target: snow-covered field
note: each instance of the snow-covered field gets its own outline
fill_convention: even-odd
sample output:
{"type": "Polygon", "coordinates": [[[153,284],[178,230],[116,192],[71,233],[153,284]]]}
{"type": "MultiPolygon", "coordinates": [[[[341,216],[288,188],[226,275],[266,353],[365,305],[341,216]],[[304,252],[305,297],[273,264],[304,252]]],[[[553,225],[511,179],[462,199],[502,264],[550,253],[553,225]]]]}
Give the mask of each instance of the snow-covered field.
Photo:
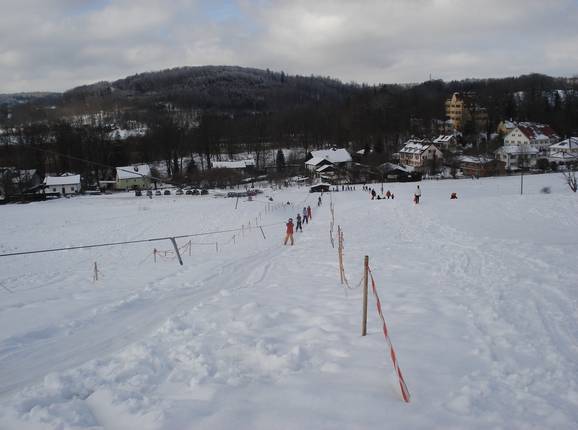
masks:
{"type": "Polygon", "coordinates": [[[402,401],[371,296],[368,337],[361,337],[361,289],[346,290],[339,282],[337,253],[329,241],[329,194],[319,209],[304,188],[265,192],[276,201],[293,203],[268,212],[264,194],[252,202],[221,198],[189,196],[135,197],[130,194],[86,197],[0,207],[0,253],[140,239],[246,227],[244,232],[192,237],[191,253],[183,253],[184,265],[161,255],[154,263],[152,249],[171,250],[169,241],[0,258],[0,429],[344,429],[578,429],[578,195],[571,193],[558,174],[525,177],[525,196],[519,196],[519,177],[422,182],[422,204],[416,206],[410,201],[415,184],[385,184],[396,196],[395,200],[371,201],[363,191],[332,193],[336,220],[345,233],[345,268],[352,287],[359,285],[363,256],[368,255],[398,359],[412,397],[409,405],[402,401]],[[306,204],[312,204],[314,220],[296,235],[295,247],[282,246],[283,222],[306,204]],[[254,226],[256,221],[265,226],[265,238],[254,226]],[[94,262],[98,262],[99,280],[94,280],[94,262]],[[551,186],[552,194],[539,193],[544,186],[551,186]],[[457,192],[459,200],[449,200],[450,192],[457,192]]]}

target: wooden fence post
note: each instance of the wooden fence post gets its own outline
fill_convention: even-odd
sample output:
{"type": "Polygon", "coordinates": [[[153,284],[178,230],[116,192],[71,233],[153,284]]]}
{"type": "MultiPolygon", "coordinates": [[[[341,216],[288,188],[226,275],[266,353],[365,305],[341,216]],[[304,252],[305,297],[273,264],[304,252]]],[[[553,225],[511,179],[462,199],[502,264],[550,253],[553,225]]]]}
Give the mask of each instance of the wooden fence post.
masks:
{"type": "Polygon", "coordinates": [[[363,290],[363,309],[362,332],[362,336],[366,336],[367,332],[367,313],[368,291],[368,274],[369,266],[368,261],[369,257],[365,255],[364,259],[363,290]]]}
{"type": "Polygon", "coordinates": [[[98,281],[98,273],[97,262],[94,262],[94,281],[98,281]]]}

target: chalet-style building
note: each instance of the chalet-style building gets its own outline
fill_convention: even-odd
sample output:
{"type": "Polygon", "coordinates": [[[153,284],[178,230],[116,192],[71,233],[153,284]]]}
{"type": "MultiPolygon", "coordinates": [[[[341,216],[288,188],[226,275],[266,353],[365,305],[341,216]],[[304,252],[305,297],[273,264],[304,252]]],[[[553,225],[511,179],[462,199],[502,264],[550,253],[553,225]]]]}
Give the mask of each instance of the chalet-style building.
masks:
{"type": "Polygon", "coordinates": [[[426,172],[431,170],[433,166],[441,164],[443,160],[443,153],[431,142],[427,142],[423,140],[409,140],[399,152],[400,163],[406,166],[410,166],[415,170],[422,172],[426,172]]]}
{"type": "Polygon", "coordinates": [[[146,164],[141,164],[139,165],[116,167],[116,178],[115,189],[120,190],[145,189],[149,187],[151,182],[151,176],[150,178],[151,171],[150,166],[146,164]]]}
{"type": "Polygon", "coordinates": [[[325,160],[338,167],[346,167],[352,162],[352,158],[350,153],[344,148],[336,148],[334,147],[330,149],[311,151],[308,155],[307,160],[305,164],[309,170],[314,170],[322,166],[321,161],[325,160]]]}
{"type": "Polygon", "coordinates": [[[539,151],[545,151],[553,144],[559,142],[559,137],[554,130],[547,125],[528,122],[521,122],[516,125],[516,127],[507,134],[504,139],[504,146],[529,146],[538,150],[539,151]]]}
{"type": "Polygon", "coordinates": [[[452,122],[454,129],[458,131],[464,131],[464,127],[469,123],[472,123],[477,131],[482,131],[486,129],[488,124],[488,117],[487,110],[476,103],[476,95],[472,92],[463,93],[455,92],[450,98],[446,100],[445,105],[446,115],[452,122]]]}

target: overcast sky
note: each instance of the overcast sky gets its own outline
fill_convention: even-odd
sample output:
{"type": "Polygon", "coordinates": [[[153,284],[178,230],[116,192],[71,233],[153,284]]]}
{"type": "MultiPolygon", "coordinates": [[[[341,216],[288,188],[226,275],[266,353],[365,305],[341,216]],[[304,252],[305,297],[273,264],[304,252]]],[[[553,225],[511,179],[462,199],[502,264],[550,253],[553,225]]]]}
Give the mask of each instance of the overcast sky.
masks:
{"type": "Polygon", "coordinates": [[[347,82],[382,83],[422,82],[430,77],[447,80],[477,77],[502,77],[536,72],[559,76],[578,75],[578,0],[358,0],[345,1],[309,0],[0,0],[0,93],[26,91],[62,91],[78,85],[121,78],[134,73],[187,65],[237,65],[264,68],[294,74],[331,76],[347,82]]]}

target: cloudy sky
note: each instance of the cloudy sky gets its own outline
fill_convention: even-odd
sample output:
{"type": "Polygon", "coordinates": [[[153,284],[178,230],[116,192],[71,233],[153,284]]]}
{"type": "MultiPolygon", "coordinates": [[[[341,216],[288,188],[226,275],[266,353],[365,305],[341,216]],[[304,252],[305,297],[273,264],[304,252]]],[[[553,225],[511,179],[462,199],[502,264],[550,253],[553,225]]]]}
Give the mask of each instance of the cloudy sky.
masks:
{"type": "Polygon", "coordinates": [[[446,80],[476,77],[501,77],[536,72],[559,76],[578,75],[578,0],[354,0],[346,1],[310,0],[0,0],[0,93],[47,90],[58,91],[101,80],[113,80],[135,73],[185,65],[227,64],[263,68],[295,74],[332,76],[342,80],[370,83],[420,82],[432,77],[446,80]]]}

